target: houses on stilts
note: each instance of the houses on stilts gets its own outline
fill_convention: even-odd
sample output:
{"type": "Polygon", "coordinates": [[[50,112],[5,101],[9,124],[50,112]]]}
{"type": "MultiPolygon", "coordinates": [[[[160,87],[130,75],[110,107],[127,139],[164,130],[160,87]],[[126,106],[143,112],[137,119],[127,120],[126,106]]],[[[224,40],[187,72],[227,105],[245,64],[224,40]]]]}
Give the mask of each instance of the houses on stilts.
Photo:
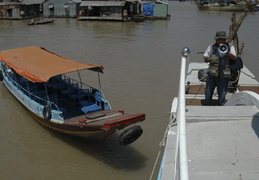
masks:
{"type": "Polygon", "coordinates": [[[128,21],[139,20],[139,17],[143,17],[146,19],[170,19],[170,15],[168,13],[168,3],[161,1],[156,0],[150,1],[131,0],[115,1],[117,0],[109,1],[100,1],[72,0],[0,0],[0,19],[28,19],[38,17],[59,18],[78,18],[78,20],[101,20],[124,21],[128,21]]]}

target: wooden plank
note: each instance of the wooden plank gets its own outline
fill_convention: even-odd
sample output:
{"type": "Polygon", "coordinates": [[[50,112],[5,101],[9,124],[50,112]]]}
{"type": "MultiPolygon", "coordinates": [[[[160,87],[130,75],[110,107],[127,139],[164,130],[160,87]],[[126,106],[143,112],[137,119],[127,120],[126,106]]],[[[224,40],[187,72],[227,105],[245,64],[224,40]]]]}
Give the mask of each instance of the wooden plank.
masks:
{"type": "Polygon", "coordinates": [[[238,86],[238,90],[241,91],[247,91],[245,90],[249,91],[252,91],[257,93],[258,95],[259,93],[259,86],[238,86]]]}
{"type": "Polygon", "coordinates": [[[201,84],[202,85],[190,85],[188,89],[189,89],[187,94],[205,94],[205,85],[201,84]]]}

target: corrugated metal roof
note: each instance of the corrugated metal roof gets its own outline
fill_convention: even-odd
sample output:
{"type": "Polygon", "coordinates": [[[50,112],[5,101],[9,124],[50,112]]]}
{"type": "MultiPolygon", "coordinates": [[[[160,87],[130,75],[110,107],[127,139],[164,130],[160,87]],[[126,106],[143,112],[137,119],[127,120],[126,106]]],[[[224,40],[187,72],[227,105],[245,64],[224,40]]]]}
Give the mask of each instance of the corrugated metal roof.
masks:
{"type": "Polygon", "coordinates": [[[153,3],[159,4],[163,4],[168,5],[168,3],[167,2],[159,1],[142,1],[139,3],[144,4],[155,4],[153,3]]]}
{"type": "Polygon", "coordinates": [[[4,6],[15,5],[21,5],[23,3],[17,2],[0,2],[0,6],[4,6]]]}
{"type": "Polygon", "coordinates": [[[140,0],[126,0],[126,2],[140,2],[140,0]]]}
{"type": "Polygon", "coordinates": [[[121,2],[123,1],[84,1],[79,5],[82,6],[123,6],[125,5],[125,1],[121,2]]]}
{"type": "Polygon", "coordinates": [[[70,0],[73,2],[77,3],[81,3],[83,1],[81,0],[70,0]]]}
{"type": "Polygon", "coordinates": [[[21,2],[26,5],[38,4],[42,4],[45,0],[18,0],[21,2]]]}

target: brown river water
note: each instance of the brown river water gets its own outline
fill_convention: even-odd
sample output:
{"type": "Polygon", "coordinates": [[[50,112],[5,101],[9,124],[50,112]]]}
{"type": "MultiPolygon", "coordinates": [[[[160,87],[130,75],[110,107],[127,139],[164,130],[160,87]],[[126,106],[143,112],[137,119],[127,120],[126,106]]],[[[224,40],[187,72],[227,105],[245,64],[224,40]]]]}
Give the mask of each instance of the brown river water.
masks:
{"type": "MultiPolygon", "coordinates": [[[[204,52],[208,45],[214,42],[215,31],[222,30],[228,32],[232,13],[228,12],[215,12],[199,11],[195,5],[188,2],[169,2],[169,11],[172,20],[145,21],[140,23],[130,22],[110,22],[78,21],[74,19],[56,19],[53,24],[33,26],[27,26],[28,20],[12,21],[0,20],[0,50],[3,50],[27,46],[39,46],[71,59],[104,66],[104,73],[101,77],[102,83],[102,89],[114,110],[122,109],[128,112],[146,114],[146,120],[140,124],[145,132],[136,142],[128,146],[120,146],[117,141],[118,135],[114,135],[102,143],[91,143],[55,132],[45,128],[35,121],[7,90],[1,82],[0,87],[0,119],[1,123],[0,138],[0,180],[46,180],[76,180],[80,179],[97,180],[145,180],[149,178],[159,150],[159,144],[163,137],[165,129],[168,123],[172,99],[177,96],[181,50],[184,46],[191,48],[190,61],[202,61],[202,55],[196,52],[204,52]]],[[[258,33],[259,25],[259,13],[251,13],[245,19],[239,30],[239,37],[240,43],[244,42],[243,59],[246,66],[258,77],[259,73],[258,69],[259,59],[256,54],[259,49],[259,37],[258,33]]],[[[94,77],[83,77],[86,81],[94,77]]]]}

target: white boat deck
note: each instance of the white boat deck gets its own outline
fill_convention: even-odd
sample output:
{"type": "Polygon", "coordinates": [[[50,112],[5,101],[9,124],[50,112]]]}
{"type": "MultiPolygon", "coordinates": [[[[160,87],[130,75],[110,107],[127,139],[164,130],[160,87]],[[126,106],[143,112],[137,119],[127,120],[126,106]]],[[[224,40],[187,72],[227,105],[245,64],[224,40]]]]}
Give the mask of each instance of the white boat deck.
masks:
{"type": "MultiPolygon", "coordinates": [[[[186,141],[188,172],[190,180],[255,180],[259,179],[259,94],[251,92],[240,92],[229,99],[225,106],[212,106],[190,105],[186,105],[185,109],[186,127],[186,141]]],[[[177,125],[169,128],[161,169],[159,180],[181,179],[181,177],[175,178],[175,162],[177,139],[177,125]]],[[[198,70],[206,68],[208,64],[202,63],[191,63],[187,72],[186,82],[190,81],[190,85],[205,85],[198,80],[198,70]]],[[[248,69],[245,66],[242,70],[239,81],[239,86],[252,86],[258,90],[259,83],[248,69]]],[[[198,93],[196,94],[186,94],[186,99],[204,99],[204,94],[198,93]]],[[[176,104],[177,98],[175,98],[172,105],[171,113],[176,117],[176,104]]],[[[228,93],[229,97],[234,94],[228,93]]],[[[218,99],[215,95],[213,99],[218,99]]]]}
{"type": "Polygon", "coordinates": [[[259,138],[258,140],[259,132],[259,112],[257,108],[253,106],[220,107],[206,107],[187,107],[188,111],[186,115],[187,125],[187,151],[189,162],[188,161],[190,179],[200,179],[198,180],[207,179],[222,179],[220,180],[227,179],[258,179],[259,175],[259,138]],[[198,114],[194,112],[200,112],[198,114]]]}
{"type": "MultiPolygon", "coordinates": [[[[187,124],[186,128],[187,136],[187,151],[189,175],[189,179],[194,180],[220,180],[254,180],[259,179],[259,110],[254,106],[235,106],[234,108],[231,106],[227,107],[213,106],[186,106],[186,118],[187,124]]],[[[169,129],[167,145],[165,155],[165,163],[162,180],[173,179],[172,174],[174,163],[175,155],[176,126],[169,129]]]]}

